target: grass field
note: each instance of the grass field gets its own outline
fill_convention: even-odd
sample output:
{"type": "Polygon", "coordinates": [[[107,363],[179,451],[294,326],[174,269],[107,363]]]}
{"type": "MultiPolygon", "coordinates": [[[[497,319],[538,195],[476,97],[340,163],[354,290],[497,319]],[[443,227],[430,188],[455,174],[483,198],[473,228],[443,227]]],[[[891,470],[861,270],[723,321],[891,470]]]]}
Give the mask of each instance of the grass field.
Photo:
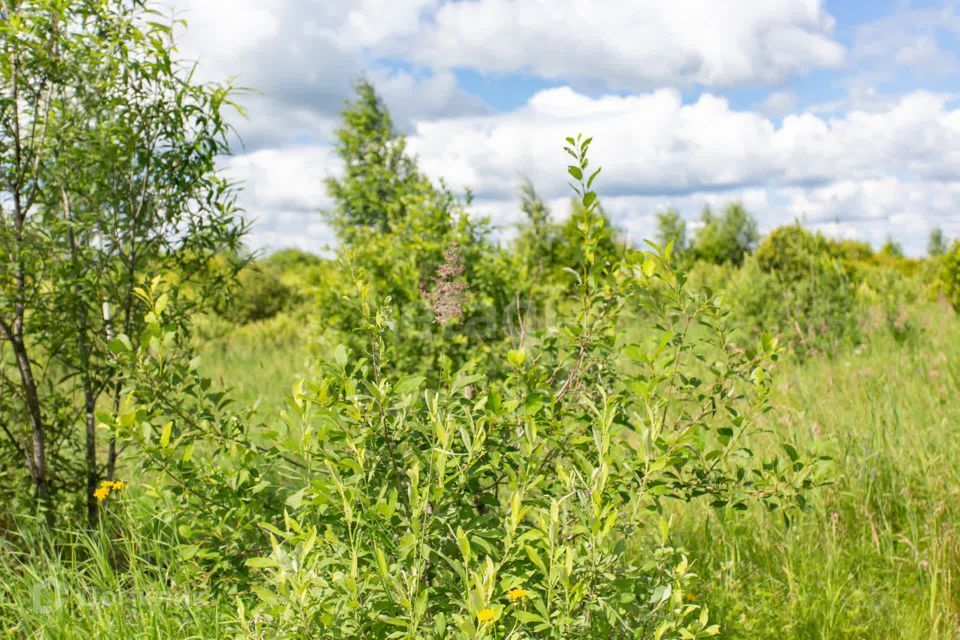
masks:
{"type": "MultiPolygon", "coordinates": [[[[951,311],[932,305],[916,321],[923,328],[901,345],[885,334],[835,358],[780,365],[769,427],[832,459],[824,471],[831,484],[811,494],[807,510],[793,513],[788,527],[780,513],[719,511],[695,504],[674,506],[673,535],[695,560],[694,569],[701,577],[691,597],[708,605],[725,638],[805,639],[824,638],[954,639],[960,636],[960,531],[960,441],[955,430],[960,418],[960,330],[951,311]]],[[[173,561],[162,574],[153,561],[173,551],[140,531],[121,532],[110,545],[102,538],[79,535],[56,556],[44,554],[25,564],[2,563],[0,615],[8,637],[79,638],[228,638],[235,603],[213,598],[178,578],[173,561]],[[132,562],[121,568],[109,560],[118,543],[132,562]]],[[[265,420],[281,411],[293,380],[310,371],[312,334],[291,318],[283,317],[244,327],[204,345],[201,366],[216,380],[230,380],[239,403],[255,403],[259,417],[265,420]]],[[[129,523],[142,522],[142,515],[130,515],[129,523]]]]}
{"type": "MultiPolygon", "coordinates": [[[[960,330],[951,310],[933,305],[920,312],[914,321],[919,330],[902,344],[882,332],[859,348],[836,357],[784,363],[779,370],[770,427],[832,459],[824,472],[831,484],[812,494],[808,510],[794,514],[788,527],[780,514],[719,512],[694,505],[676,505],[674,532],[699,564],[698,571],[705,578],[701,597],[724,623],[723,638],[960,638],[960,530],[960,401],[960,330]]],[[[229,375],[242,400],[260,403],[262,416],[282,405],[287,388],[277,380],[290,380],[310,359],[304,335],[280,333],[286,322],[275,319],[274,324],[247,328],[206,350],[205,366],[213,377],[229,375]],[[251,335],[273,335],[276,341],[262,349],[252,342],[251,335]]]]}

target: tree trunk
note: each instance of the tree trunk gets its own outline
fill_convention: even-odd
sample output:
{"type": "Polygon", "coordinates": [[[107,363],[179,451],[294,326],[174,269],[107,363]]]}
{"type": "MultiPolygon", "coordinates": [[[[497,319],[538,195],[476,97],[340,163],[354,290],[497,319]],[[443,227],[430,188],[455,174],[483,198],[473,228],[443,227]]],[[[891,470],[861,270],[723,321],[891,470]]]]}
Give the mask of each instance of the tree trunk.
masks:
{"type": "Polygon", "coordinates": [[[96,420],[95,416],[96,396],[89,383],[88,375],[84,374],[85,378],[84,385],[86,445],[86,461],[87,469],[86,496],[87,518],[91,528],[95,527],[98,521],[99,509],[98,502],[94,495],[100,479],[97,461],[96,438],[96,420]]]}
{"type": "Polygon", "coordinates": [[[30,361],[22,337],[22,330],[16,323],[8,337],[16,357],[30,420],[31,436],[31,446],[27,451],[28,456],[27,464],[33,480],[36,496],[48,510],[50,506],[50,492],[46,465],[45,442],[45,432],[39,396],[30,361]]]}

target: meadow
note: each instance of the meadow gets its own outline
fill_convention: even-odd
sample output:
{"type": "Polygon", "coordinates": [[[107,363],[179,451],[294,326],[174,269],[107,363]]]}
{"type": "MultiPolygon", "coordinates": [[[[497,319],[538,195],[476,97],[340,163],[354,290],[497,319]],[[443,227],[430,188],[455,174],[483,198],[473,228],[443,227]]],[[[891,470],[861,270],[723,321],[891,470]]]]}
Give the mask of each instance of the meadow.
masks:
{"type": "MultiPolygon", "coordinates": [[[[931,303],[914,310],[916,322],[924,328],[921,336],[902,344],[883,334],[834,358],[785,363],[776,371],[775,412],[768,417],[770,428],[794,435],[796,441],[832,458],[825,472],[830,483],[812,495],[805,510],[792,514],[788,525],[780,515],[757,509],[735,514],[689,505],[676,505],[673,514],[678,542],[698,560],[694,570],[701,576],[690,597],[707,602],[722,624],[721,638],[956,638],[960,621],[960,597],[957,592],[960,551],[958,499],[960,495],[960,445],[951,427],[960,417],[960,330],[951,308],[931,303]]],[[[265,407],[281,407],[286,391],[271,384],[276,378],[295,379],[305,365],[299,356],[310,351],[310,341],[297,332],[278,329],[286,323],[280,319],[243,328],[203,352],[204,366],[213,377],[231,381],[241,401],[265,407]],[[266,350],[251,347],[250,332],[282,339],[266,350]]]]}
{"type": "Polygon", "coordinates": [[[592,163],[590,136],[558,139],[557,168],[571,180],[568,210],[552,212],[528,179],[518,187],[518,223],[505,238],[471,210],[471,198],[425,176],[372,84],[361,78],[335,133],[342,171],[324,185],[335,205],[320,214],[337,236],[335,255],[322,257],[296,250],[253,255],[244,246],[248,227],[218,160],[229,151],[231,87],[198,83],[177,63],[171,29],[143,18],[144,2],[36,3],[3,24],[1,78],[15,90],[4,104],[0,239],[0,633],[9,638],[354,638],[500,640],[589,638],[952,639],[960,637],[960,442],[955,433],[960,411],[960,242],[933,231],[926,257],[907,257],[892,237],[883,247],[826,237],[795,221],[762,233],[750,211],[736,201],[689,222],[673,210],[659,211],[646,243],[628,244],[603,207],[603,172],[592,163]],[[63,24],[97,25],[99,29],[61,30],[63,24]]]}

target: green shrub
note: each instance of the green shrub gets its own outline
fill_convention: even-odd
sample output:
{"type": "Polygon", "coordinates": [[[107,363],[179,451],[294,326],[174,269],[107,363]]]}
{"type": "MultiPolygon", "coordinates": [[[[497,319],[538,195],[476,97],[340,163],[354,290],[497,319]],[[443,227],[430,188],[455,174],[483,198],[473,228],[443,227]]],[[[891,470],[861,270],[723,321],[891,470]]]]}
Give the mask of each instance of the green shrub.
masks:
{"type": "Polygon", "coordinates": [[[218,311],[224,317],[235,323],[242,324],[265,320],[273,317],[288,307],[295,298],[295,292],[283,282],[280,269],[268,263],[262,262],[252,262],[239,271],[236,285],[220,304],[218,311]]]}
{"type": "Polygon", "coordinates": [[[739,203],[732,203],[719,215],[713,213],[709,207],[702,212],[700,226],[690,247],[690,254],[693,259],[718,264],[730,263],[739,266],[754,248],[759,238],[756,219],[739,203]]]}
{"type": "Polygon", "coordinates": [[[767,332],[781,337],[792,351],[802,356],[820,352],[833,353],[843,345],[854,343],[859,339],[857,304],[855,289],[842,264],[831,255],[829,244],[821,235],[810,233],[797,224],[776,229],[761,242],[755,253],[733,277],[726,291],[727,297],[741,324],[750,334],[757,335],[767,332]]]}
{"type": "Polygon", "coordinates": [[[948,301],[953,307],[955,311],[960,312],[960,241],[955,241],[952,245],[949,251],[940,258],[939,283],[939,287],[948,301]]]}
{"type": "MultiPolygon", "coordinates": [[[[160,284],[138,292],[150,309],[146,348],[133,351],[121,337],[114,348],[135,372],[124,408],[104,422],[123,441],[136,449],[160,518],[182,537],[181,570],[195,564],[197,576],[216,576],[219,589],[237,587],[239,632],[253,637],[300,638],[512,638],[629,637],[695,638],[718,634],[705,609],[683,597],[694,576],[685,552],[671,545],[666,510],[671,501],[705,499],[715,508],[743,509],[754,500],[772,509],[791,501],[812,485],[810,462],[785,443],[786,457],[753,461],[752,443],[758,438],[758,420],[768,409],[769,367],[777,346],[768,340],[756,351],[730,342],[727,313],[710,297],[691,292],[667,254],[649,253],[613,266],[600,263],[604,229],[595,224],[596,197],[585,156],[591,140],[568,139],[577,164],[570,167],[583,208],[582,249],[570,302],[553,326],[519,335],[512,344],[481,351],[457,370],[442,367],[436,384],[387,360],[406,335],[395,333],[398,307],[374,300],[373,290],[357,272],[355,304],[362,320],[360,348],[337,347],[315,376],[295,386],[290,416],[283,424],[254,435],[242,416],[230,416],[225,395],[212,392],[163,323],[160,284]],[[618,325],[635,305],[656,323],[634,343],[618,342],[618,325]]],[[[476,339],[451,321],[449,337],[469,343],[476,339]]]]}

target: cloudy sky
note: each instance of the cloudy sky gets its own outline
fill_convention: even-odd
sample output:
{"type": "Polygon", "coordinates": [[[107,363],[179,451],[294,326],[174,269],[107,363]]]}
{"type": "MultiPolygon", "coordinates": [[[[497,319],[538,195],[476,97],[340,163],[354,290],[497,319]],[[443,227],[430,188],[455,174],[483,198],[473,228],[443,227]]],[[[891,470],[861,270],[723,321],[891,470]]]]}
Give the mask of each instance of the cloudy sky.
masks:
{"type": "Polygon", "coordinates": [[[198,61],[204,79],[235,78],[237,84],[257,90],[240,98],[249,113],[235,122],[241,139],[224,168],[245,186],[240,202],[255,222],[249,244],[261,250],[295,246],[320,252],[334,241],[317,212],[330,205],[322,180],[338,171],[330,145],[339,114],[361,72],[374,82],[425,171],[456,189],[472,189],[477,213],[488,215],[506,234],[519,218],[515,194],[522,175],[529,176],[560,217],[567,212],[562,138],[577,131],[594,136],[593,161],[605,168],[597,184],[608,213],[633,241],[650,236],[655,211],[672,206],[694,221],[704,205],[740,200],[758,217],[764,230],[798,219],[829,234],[881,243],[889,233],[912,254],[923,254],[929,230],[938,225],[951,237],[960,237],[960,13],[955,2],[883,0],[166,0],[189,25],[179,36],[181,55],[198,61]]]}

